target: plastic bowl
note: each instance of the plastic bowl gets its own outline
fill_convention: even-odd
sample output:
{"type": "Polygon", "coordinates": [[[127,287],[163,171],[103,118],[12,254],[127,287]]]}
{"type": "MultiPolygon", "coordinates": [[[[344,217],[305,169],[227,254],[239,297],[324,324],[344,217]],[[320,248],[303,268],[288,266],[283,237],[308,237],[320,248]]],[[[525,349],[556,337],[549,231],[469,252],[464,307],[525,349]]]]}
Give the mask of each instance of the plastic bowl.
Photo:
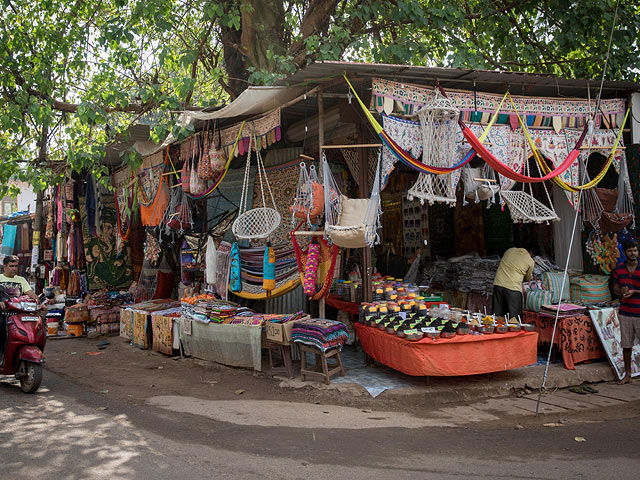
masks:
{"type": "Polygon", "coordinates": [[[535,326],[532,324],[521,324],[522,329],[529,332],[535,331],[535,326]]]}
{"type": "Polygon", "coordinates": [[[480,326],[478,331],[479,331],[484,334],[493,334],[495,330],[495,327],[493,326],[483,325],[481,326],[480,326]]]}
{"type": "Polygon", "coordinates": [[[495,333],[499,333],[502,334],[506,333],[508,331],[508,327],[506,325],[502,324],[501,325],[497,325],[495,328],[495,333]]]}
{"type": "Polygon", "coordinates": [[[509,332],[517,332],[521,330],[521,326],[518,324],[509,324],[508,328],[509,332]]]}
{"type": "Polygon", "coordinates": [[[446,332],[443,331],[439,333],[442,338],[453,338],[456,336],[456,332],[446,332]]]}
{"type": "Polygon", "coordinates": [[[425,333],[419,332],[418,333],[412,334],[406,336],[406,339],[410,341],[417,341],[423,338],[424,334],[425,333]]]}
{"type": "Polygon", "coordinates": [[[457,330],[457,334],[462,335],[466,335],[470,333],[471,329],[471,328],[468,324],[460,323],[462,324],[458,324],[457,330]]]}

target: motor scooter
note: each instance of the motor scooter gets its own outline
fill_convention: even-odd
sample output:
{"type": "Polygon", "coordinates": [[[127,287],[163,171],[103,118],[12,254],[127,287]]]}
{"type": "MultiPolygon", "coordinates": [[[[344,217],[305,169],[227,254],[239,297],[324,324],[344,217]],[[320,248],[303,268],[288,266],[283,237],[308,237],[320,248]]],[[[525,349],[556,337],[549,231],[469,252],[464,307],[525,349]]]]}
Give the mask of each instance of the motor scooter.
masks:
{"type": "Polygon", "coordinates": [[[35,393],[41,384],[43,374],[42,365],[45,361],[43,355],[46,339],[46,329],[43,318],[39,313],[37,303],[27,296],[7,299],[4,303],[6,308],[0,313],[5,319],[5,331],[0,333],[0,371],[0,375],[14,375],[20,382],[22,391],[26,393],[35,393]]]}

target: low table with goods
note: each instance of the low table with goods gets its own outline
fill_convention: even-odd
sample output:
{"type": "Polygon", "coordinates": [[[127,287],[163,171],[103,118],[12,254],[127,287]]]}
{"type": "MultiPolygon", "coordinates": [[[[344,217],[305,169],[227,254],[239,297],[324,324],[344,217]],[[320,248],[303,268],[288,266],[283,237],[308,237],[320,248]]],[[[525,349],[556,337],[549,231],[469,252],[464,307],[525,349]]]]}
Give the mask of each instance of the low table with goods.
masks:
{"type": "Polygon", "coordinates": [[[424,338],[418,341],[410,341],[358,322],[355,327],[362,346],[366,354],[382,364],[408,375],[417,376],[457,376],[481,374],[508,370],[534,364],[537,360],[537,333],[524,331],[499,334],[478,334],[458,335],[450,339],[440,338],[436,339],[424,338]]]}
{"type": "MultiPolygon", "coordinates": [[[[574,370],[577,363],[603,358],[605,354],[602,344],[594,327],[591,318],[587,315],[559,315],[557,329],[552,346],[561,352],[564,364],[567,369],[574,370]]],[[[551,344],[555,316],[551,313],[523,311],[524,321],[534,325],[539,335],[538,340],[539,344],[551,344]]]]}

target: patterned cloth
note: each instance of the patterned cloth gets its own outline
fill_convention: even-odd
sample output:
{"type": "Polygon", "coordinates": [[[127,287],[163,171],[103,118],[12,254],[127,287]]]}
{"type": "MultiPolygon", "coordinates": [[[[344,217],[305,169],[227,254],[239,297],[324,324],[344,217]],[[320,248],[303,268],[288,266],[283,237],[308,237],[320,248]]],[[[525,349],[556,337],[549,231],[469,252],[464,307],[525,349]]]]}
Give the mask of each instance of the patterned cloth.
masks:
{"type": "Polygon", "coordinates": [[[122,309],[120,313],[120,337],[130,340],[132,339],[133,315],[133,311],[126,309],[122,309]]]}
{"type": "MultiPolygon", "coordinates": [[[[248,151],[251,136],[256,135],[259,148],[265,148],[281,139],[281,112],[279,108],[258,119],[245,123],[234,156],[243,155],[248,151]]],[[[220,132],[223,147],[228,157],[229,156],[238,135],[241,125],[240,123],[225,129],[220,132]]],[[[252,141],[251,145],[255,152],[255,146],[252,141]]]]}
{"type": "MultiPolygon", "coordinates": [[[[87,274],[90,290],[99,290],[106,287],[116,288],[130,286],[132,279],[132,267],[130,250],[125,248],[119,255],[117,251],[117,226],[116,211],[113,204],[104,205],[100,229],[96,228],[96,232],[101,232],[96,236],[91,236],[86,221],[82,221],[87,274]]],[[[81,204],[81,215],[86,216],[83,208],[81,204]]]]}
{"type": "MultiPolygon", "coordinates": [[[[288,235],[291,229],[290,221],[291,217],[290,207],[296,194],[297,187],[299,176],[299,160],[295,160],[278,166],[265,169],[267,176],[275,201],[276,209],[281,216],[282,220],[279,226],[269,237],[272,244],[279,244],[288,241],[288,235]]],[[[262,206],[262,202],[259,178],[256,174],[253,187],[253,207],[262,206]]],[[[272,207],[267,188],[265,184],[265,200],[268,207],[272,207]]],[[[255,243],[263,246],[265,241],[261,240],[255,243]]]]}
{"type": "MultiPolygon", "coordinates": [[[[566,129],[557,134],[552,130],[529,129],[533,142],[545,157],[549,158],[555,167],[561,164],[574,146],[582,132],[577,130],[570,130],[566,129]]],[[[606,146],[613,146],[616,140],[617,132],[610,130],[599,131],[595,129],[590,145],[599,147],[606,146]]],[[[559,178],[566,183],[577,185],[581,185],[579,161],[575,161],[559,178]]],[[[613,164],[614,168],[619,171],[620,162],[625,159],[624,150],[619,150],[614,155],[613,164]]],[[[569,201],[573,206],[577,201],[578,193],[565,192],[569,201]]],[[[586,164],[588,159],[588,149],[580,150],[579,160],[586,164]]],[[[606,149],[593,150],[607,157],[611,152],[606,149]]],[[[583,146],[589,145],[590,136],[588,134],[584,141],[583,146]]],[[[526,146],[527,158],[531,155],[531,150],[527,142],[526,146]]],[[[623,144],[622,138],[619,144],[622,148],[623,144]]]]}
{"type": "Polygon", "coordinates": [[[152,331],[153,335],[152,350],[160,352],[169,355],[173,354],[173,337],[172,333],[173,329],[173,322],[176,316],[166,316],[162,314],[155,314],[151,316],[152,331]]]}
{"type": "MultiPolygon", "coordinates": [[[[565,367],[571,370],[575,370],[575,364],[580,362],[605,357],[605,351],[594,327],[593,322],[589,316],[575,316],[559,317],[556,333],[554,339],[554,346],[560,349],[565,367]]],[[[550,343],[555,320],[555,316],[540,314],[535,312],[523,311],[523,323],[534,324],[539,335],[538,343],[546,344],[550,343]]]]}
{"type": "Polygon", "coordinates": [[[293,327],[292,332],[292,341],[307,344],[325,352],[333,348],[337,348],[341,349],[344,344],[349,338],[345,325],[340,322],[324,319],[299,320],[293,327]]]}
{"type": "MultiPolygon", "coordinates": [[[[563,117],[563,126],[570,126],[570,120],[593,113],[595,106],[595,102],[584,99],[575,99],[547,98],[520,96],[512,96],[520,115],[555,116],[563,117]]],[[[384,109],[384,99],[389,98],[398,102],[406,113],[412,113],[415,107],[424,105],[434,99],[434,89],[376,78],[372,82],[372,105],[381,113],[384,109]]],[[[465,92],[446,92],[448,96],[456,107],[464,111],[476,111],[490,113],[495,112],[504,95],[496,94],[465,92]]],[[[600,104],[601,111],[612,119],[615,125],[621,123],[626,109],[626,101],[622,98],[616,99],[603,99],[600,104]]],[[[515,113],[510,102],[505,101],[501,109],[501,114],[515,113]]]]}

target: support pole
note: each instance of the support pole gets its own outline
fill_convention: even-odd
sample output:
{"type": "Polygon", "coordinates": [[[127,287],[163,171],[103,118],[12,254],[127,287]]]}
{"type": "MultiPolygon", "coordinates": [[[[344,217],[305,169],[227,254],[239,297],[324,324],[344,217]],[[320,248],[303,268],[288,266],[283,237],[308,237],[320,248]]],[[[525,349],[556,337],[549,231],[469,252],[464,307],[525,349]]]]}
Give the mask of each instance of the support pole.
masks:
{"type": "MultiPolygon", "coordinates": [[[[318,111],[318,138],[319,143],[318,158],[320,162],[320,165],[322,165],[322,147],[321,147],[324,143],[324,117],[323,94],[321,90],[317,93],[318,111]]],[[[323,296],[319,301],[319,318],[326,318],[325,302],[325,298],[323,296]]]]}
{"type": "MultiPolygon", "coordinates": [[[[365,246],[362,250],[362,298],[363,302],[370,302],[372,299],[372,287],[371,280],[372,272],[371,249],[365,246]]],[[[369,198],[371,193],[369,189],[368,178],[368,172],[369,168],[368,159],[368,148],[362,148],[358,150],[359,158],[359,178],[357,179],[359,187],[359,198],[369,198]]],[[[359,144],[365,144],[365,133],[362,125],[359,123],[358,128],[359,144]]]]}

